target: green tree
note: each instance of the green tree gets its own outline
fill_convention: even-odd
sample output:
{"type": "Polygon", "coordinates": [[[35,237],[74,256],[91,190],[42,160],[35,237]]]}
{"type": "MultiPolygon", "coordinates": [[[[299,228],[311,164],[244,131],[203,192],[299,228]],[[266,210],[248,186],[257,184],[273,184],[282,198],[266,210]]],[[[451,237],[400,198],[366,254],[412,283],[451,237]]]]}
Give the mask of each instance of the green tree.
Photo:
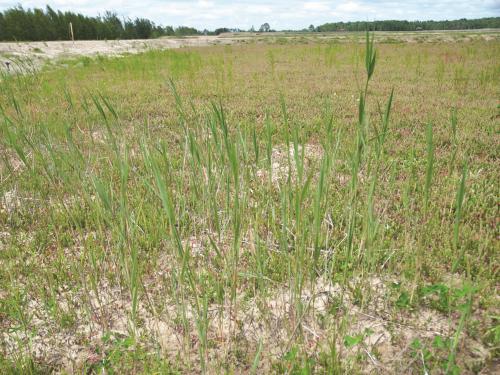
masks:
{"type": "Polygon", "coordinates": [[[259,30],[259,32],[268,32],[270,31],[270,27],[269,23],[265,22],[267,23],[262,24],[259,30]]]}

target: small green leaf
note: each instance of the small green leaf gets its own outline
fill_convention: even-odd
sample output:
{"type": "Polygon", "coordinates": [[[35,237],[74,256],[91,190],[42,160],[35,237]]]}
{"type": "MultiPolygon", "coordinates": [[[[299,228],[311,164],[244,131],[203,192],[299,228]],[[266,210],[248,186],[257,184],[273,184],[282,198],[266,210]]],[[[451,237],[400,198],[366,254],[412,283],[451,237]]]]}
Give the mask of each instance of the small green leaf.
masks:
{"type": "Polygon", "coordinates": [[[411,343],[411,348],[414,350],[418,350],[422,348],[423,346],[420,340],[418,339],[414,339],[411,343]]]}
{"type": "Polygon", "coordinates": [[[344,338],[344,345],[348,348],[350,348],[362,342],[363,338],[363,336],[362,335],[352,336],[346,335],[344,338]]]}
{"type": "Polygon", "coordinates": [[[298,348],[294,347],[286,353],[283,358],[287,361],[293,361],[296,357],[297,353],[297,349],[298,348]]]}
{"type": "Polygon", "coordinates": [[[404,291],[402,291],[397,301],[396,302],[396,306],[400,308],[408,308],[410,305],[410,297],[408,293],[404,291]]]}
{"type": "Polygon", "coordinates": [[[433,341],[433,347],[438,349],[442,349],[446,348],[446,344],[442,337],[438,335],[437,337],[436,335],[433,341]]]}

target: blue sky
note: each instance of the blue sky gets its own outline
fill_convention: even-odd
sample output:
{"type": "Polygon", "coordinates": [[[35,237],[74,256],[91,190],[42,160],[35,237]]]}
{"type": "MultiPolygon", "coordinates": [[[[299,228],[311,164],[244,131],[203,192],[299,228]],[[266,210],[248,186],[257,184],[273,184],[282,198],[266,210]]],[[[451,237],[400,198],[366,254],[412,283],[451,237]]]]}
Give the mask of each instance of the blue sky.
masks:
{"type": "Polygon", "coordinates": [[[163,25],[184,25],[210,29],[218,27],[236,27],[247,29],[253,25],[257,28],[266,21],[275,29],[300,29],[312,24],[317,25],[329,22],[344,21],[393,19],[424,20],[435,19],[435,20],[500,16],[500,0],[411,0],[405,1],[383,0],[337,0],[333,1],[311,0],[306,1],[284,0],[265,1],[259,0],[248,1],[242,0],[233,1],[221,0],[141,0],[137,1],[113,0],[100,2],[95,0],[27,0],[23,1],[0,0],[0,10],[20,4],[25,8],[40,7],[44,8],[46,3],[58,10],[70,10],[89,15],[100,15],[106,10],[111,10],[126,18],[144,17],[163,25]]]}

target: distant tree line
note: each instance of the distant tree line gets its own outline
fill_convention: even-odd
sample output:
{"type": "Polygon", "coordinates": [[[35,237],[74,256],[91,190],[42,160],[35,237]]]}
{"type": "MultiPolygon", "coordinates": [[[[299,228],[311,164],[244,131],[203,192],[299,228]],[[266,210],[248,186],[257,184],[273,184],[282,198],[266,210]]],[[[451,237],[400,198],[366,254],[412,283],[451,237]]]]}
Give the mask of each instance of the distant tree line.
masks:
{"type": "MultiPolygon", "coordinates": [[[[102,16],[91,17],[68,11],[64,12],[53,10],[49,5],[45,9],[24,9],[22,5],[0,12],[0,41],[35,41],[66,40],[71,39],[70,30],[70,23],[72,25],[74,40],[125,39],[146,39],[164,36],[183,36],[204,34],[209,35],[217,35],[228,32],[239,32],[244,31],[239,29],[219,28],[214,31],[205,30],[201,31],[191,27],[182,26],[178,27],[155,25],[152,21],[143,18],[129,19],[120,19],[114,12],[105,12],[102,16]]],[[[320,32],[343,31],[362,31],[367,29],[378,31],[408,31],[431,30],[449,30],[495,28],[500,28],[500,17],[477,19],[463,19],[448,21],[402,21],[394,20],[363,22],[345,22],[327,23],[316,27],[312,25],[301,31],[320,32]]],[[[258,32],[269,32],[273,31],[268,23],[263,23],[258,32]]],[[[255,32],[253,25],[249,32],[255,32]]]]}
{"type": "Polygon", "coordinates": [[[146,39],[164,36],[183,36],[201,34],[196,28],[182,26],[175,28],[168,26],[164,27],[156,25],[148,19],[141,18],[121,20],[115,13],[107,12],[102,16],[90,17],[68,11],[64,12],[54,10],[49,6],[44,9],[27,9],[17,6],[0,13],[0,40],[7,41],[32,41],[65,40],[70,39],[69,23],[71,23],[75,40],[122,39],[146,39]]]}
{"type": "Polygon", "coordinates": [[[438,21],[406,21],[394,20],[363,22],[344,22],[328,23],[315,27],[311,25],[308,30],[320,32],[343,31],[362,31],[367,29],[377,31],[408,31],[431,30],[460,30],[473,29],[496,28],[500,28],[500,17],[490,17],[492,18],[470,19],[466,19],[438,21]]]}

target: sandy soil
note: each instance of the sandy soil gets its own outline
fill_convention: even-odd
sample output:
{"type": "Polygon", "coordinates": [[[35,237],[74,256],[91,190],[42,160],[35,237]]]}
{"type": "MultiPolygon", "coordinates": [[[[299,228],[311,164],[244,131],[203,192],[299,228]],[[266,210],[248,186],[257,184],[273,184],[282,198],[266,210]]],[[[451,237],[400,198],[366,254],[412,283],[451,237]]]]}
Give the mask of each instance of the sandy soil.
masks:
{"type": "MultiPolygon", "coordinates": [[[[340,32],[326,33],[295,33],[278,32],[274,33],[229,33],[216,36],[196,36],[179,38],[169,37],[154,39],[118,40],[76,41],[24,42],[0,42],[0,70],[7,71],[25,71],[31,67],[39,67],[49,60],[54,60],[84,56],[106,55],[117,56],[129,53],[139,53],[149,49],[169,49],[187,47],[197,47],[215,45],[225,45],[252,41],[258,43],[275,43],[292,42],[297,40],[311,42],[345,42],[354,41],[359,42],[365,39],[359,37],[359,33],[340,32]]],[[[429,43],[483,40],[487,41],[500,40],[500,30],[483,30],[413,32],[376,32],[377,42],[388,43],[398,42],[411,43],[431,42],[429,43]]]]}
{"type": "Polygon", "coordinates": [[[24,42],[4,42],[0,43],[0,60],[4,66],[9,65],[14,70],[18,60],[29,59],[36,65],[46,60],[69,58],[80,56],[109,55],[120,55],[128,53],[139,53],[149,49],[168,49],[186,47],[206,46],[220,44],[232,44],[238,40],[235,38],[220,38],[216,36],[196,36],[194,37],[126,40],[116,40],[76,41],[24,42]]]}
{"type": "MultiPolygon", "coordinates": [[[[149,49],[164,49],[212,45],[217,44],[230,44],[248,39],[276,38],[292,38],[302,37],[313,39],[351,39],[356,33],[339,32],[333,33],[289,33],[277,32],[275,33],[229,33],[216,36],[196,36],[179,38],[169,37],[154,39],[116,40],[76,41],[24,42],[0,42],[0,56],[52,58],[79,56],[83,55],[88,56],[99,54],[114,55],[126,53],[137,53],[149,49]]],[[[413,41],[413,39],[429,39],[441,37],[446,39],[474,37],[487,40],[495,39],[500,36],[500,30],[483,30],[449,31],[409,32],[377,32],[376,37],[381,38],[391,37],[397,40],[406,41],[413,41]]]]}
{"type": "Polygon", "coordinates": [[[4,42],[0,43],[0,54],[11,54],[15,56],[28,56],[35,55],[48,58],[53,58],[82,55],[107,54],[135,53],[150,49],[166,49],[193,46],[205,46],[215,44],[227,44],[232,42],[233,38],[219,38],[216,36],[194,36],[196,37],[176,38],[142,39],[130,40],[111,40],[77,41],[25,42],[4,42]]]}

